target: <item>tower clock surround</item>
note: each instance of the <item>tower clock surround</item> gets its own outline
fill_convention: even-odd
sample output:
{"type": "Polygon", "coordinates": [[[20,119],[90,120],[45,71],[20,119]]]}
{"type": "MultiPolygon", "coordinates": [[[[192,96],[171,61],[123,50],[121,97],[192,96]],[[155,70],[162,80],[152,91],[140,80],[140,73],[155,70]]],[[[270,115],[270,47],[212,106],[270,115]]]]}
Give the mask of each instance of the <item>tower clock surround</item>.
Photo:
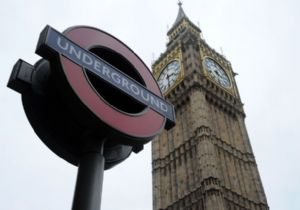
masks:
{"type": "Polygon", "coordinates": [[[165,67],[164,67],[159,76],[157,81],[162,92],[165,93],[171,88],[173,87],[179,76],[181,69],[181,64],[179,60],[177,59],[170,61],[165,67]]]}
{"type": "Polygon", "coordinates": [[[231,81],[228,75],[221,65],[218,63],[213,59],[209,57],[205,57],[203,61],[203,65],[210,78],[212,78],[214,82],[216,82],[223,87],[227,89],[230,89],[232,85],[231,86],[231,81]]]}

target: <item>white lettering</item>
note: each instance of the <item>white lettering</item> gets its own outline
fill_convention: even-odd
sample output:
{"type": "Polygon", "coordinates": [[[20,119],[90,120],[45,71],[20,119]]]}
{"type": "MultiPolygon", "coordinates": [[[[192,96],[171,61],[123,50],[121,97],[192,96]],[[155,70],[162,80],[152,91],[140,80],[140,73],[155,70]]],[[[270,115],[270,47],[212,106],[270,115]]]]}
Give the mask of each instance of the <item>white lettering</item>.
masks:
{"type": "Polygon", "coordinates": [[[104,75],[105,75],[109,78],[110,78],[110,74],[109,76],[110,72],[110,69],[106,66],[104,64],[103,69],[104,70],[102,70],[104,75]]]}
{"type": "Polygon", "coordinates": [[[168,110],[168,109],[167,105],[162,102],[160,102],[160,107],[162,111],[167,112],[168,110]]]}
{"type": "Polygon", "coordinates": [[[93,55],[78,47],[67,40],[61,37],[57,37],[57,45],[55,48],[56,50],[58,46],[60,52],[76,62],[78,59],[77,64],[82,62],[83,66],[97,74],[108,82],[109,82],[117,88],[120,88],[128,94],[135,98],[146,105],[147,104],[154,109],[161,113],[170,114],[168,113],[172,111],[166,102],[155,95],[154,95],[146,89],[141,88],[138,84],[128,78],[124,75],[117,71],[112,67],[105,63],[102,63],[101,60],[96,59],[93,55]]]}
{"type": "Polygon", "coordinates": [[[159,104],[159,100],[154,98],[151,94],[150,98],[150,102],[151,104],[157,106],[155,107],[160,108],[159,104]]]}
{"type": "Polygon", "coordinates": [[[120,75],[114,72],[111,74],[112,79],[118,84],[120,84],[121,81],[120,76],[120,75]]]}
{"type": "Polygon", "coordinates": [[[147,93],[145,97],[144,93],[145,94],[143,89],[141,90],[141,94],[142,98],[146,101],[149,101],[149,94],[150,93],[146,92],[147,93]],[[146,96],[147,96],[147,97],[146,98],[146,96]]]}
{"type": "Polygon", "coordinates": [[[77,59],[81,59],[81,55],[82,51],[78,50],[80,51],[76,51],[76,48],[72,45],[70,45],[69,53],[70,55],[75,54],[75,57],[76,55],[77,59]]]}
{"type": "Polygon", "coordinates": [[[101,72],[101,67],[102,65],[99,61],[95,60],[94,65],[94,69],[99,72],[101,72]]]}
{"type": "Polygon", "coordinates": [[[94,64],[93,63],[93,60],[92,59],[89,55],[84,53],[83,56],[82,60],[85,64],[90,65],[94,64]]]}
{"type": "Polygon", "coordinates": [[[67,42],[65,42],[65,46],[62,46],[61,41],[61,37],[58,37],[57,42],[57,44],[61,49],[66,50],[68,49],[69,45],[69,43],[67,42]]]}
{"type": "Polygon", "coordinates": [[[124,86],[129,90],[128,84],[128,80],[124,78],[122,78],[122,84],[123,88],[124,86]]]}
{"type": "Polygon", "coordinates": [[[133,84],[131,84],[130,87],[131,90],[134,94],[139,95],[139,88],[133,84]]]}

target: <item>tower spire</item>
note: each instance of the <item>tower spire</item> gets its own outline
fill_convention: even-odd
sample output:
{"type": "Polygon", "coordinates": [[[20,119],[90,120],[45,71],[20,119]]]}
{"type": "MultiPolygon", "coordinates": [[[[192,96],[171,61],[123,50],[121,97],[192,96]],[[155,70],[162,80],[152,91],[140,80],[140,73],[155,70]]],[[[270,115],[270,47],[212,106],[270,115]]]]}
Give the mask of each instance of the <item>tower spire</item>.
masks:
{"type": "MultiPolygon", "coordinates": [[[[183,21],[185,21],[189,24],[186,24],[182,27],[187,28],[193,28],[195,32],[196,31],[200,33],[202,33],[201,32],[200,28],[196,26],[196,25],[191,22],[185,13],[182,6],[183,3],[182,0],[178,0],[178,3],[177,3],[179,7],[177,16],[174,23],[173,24],[167,33],[168,36],[170,36],[183,21]]],[[[170,37],[169,38],[170,40],[170,37]]]]}
{"type": "Polygon", "coordinates": [[[179,22],[185,17],[186,17],[185,13],[182,7],[183,2],[180,0],[178,2],[179,9],[177,17],[174,24],[175,25],[179,22]]]}
{"type": "Polygon", "coordinates": [[[183,3],[181,0],[178,0],[178,4],[180,8],[181,7],[183,3]]]}

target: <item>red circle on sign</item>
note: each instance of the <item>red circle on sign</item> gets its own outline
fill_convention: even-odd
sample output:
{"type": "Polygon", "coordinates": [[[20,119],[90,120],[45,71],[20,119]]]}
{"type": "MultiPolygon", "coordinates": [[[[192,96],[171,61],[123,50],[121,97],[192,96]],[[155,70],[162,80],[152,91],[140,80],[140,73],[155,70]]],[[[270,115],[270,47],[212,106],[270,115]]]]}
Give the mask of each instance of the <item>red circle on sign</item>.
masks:
{"type": "MultiPolygon", "coordinates": [[[[158,134],[165,124],[165,118],[152,109],[148,108],[139,114],[132,114],[123,112],[108,104],[93,87],[87,78],[84,69],[64,56],[60,55],[60,61],[67,79],[70,85],[83,104],[102,121],[111,127],[120,132],[135,138],[150,138],[158,134]]],[[[118,53],[130,62],[142,78],[148,90],[161,97],[161,93],[157,84],[150,71],[140,58],[122,42],[116,38],[98,29],[85,26],[71,28],[65,31],[64,35],[86,50],[96,46],[105,47],[118,53]]]]}

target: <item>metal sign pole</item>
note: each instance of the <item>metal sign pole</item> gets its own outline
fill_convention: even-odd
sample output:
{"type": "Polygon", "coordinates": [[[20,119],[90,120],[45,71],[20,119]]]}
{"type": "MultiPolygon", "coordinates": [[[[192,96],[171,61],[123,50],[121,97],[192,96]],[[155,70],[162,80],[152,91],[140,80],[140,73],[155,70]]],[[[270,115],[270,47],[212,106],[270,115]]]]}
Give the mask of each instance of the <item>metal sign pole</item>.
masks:
{"type": "Polygon", "coordinates": [[[103,179],[105,160],[103,154],[103,149],[104,145],[102,142],[98,151],[94,150],[96,149],[89,150],[83,154],[79,163],[78,172],[75,190],[73,201],[72,210],[100,210],[101,202],[103,179]]]}

